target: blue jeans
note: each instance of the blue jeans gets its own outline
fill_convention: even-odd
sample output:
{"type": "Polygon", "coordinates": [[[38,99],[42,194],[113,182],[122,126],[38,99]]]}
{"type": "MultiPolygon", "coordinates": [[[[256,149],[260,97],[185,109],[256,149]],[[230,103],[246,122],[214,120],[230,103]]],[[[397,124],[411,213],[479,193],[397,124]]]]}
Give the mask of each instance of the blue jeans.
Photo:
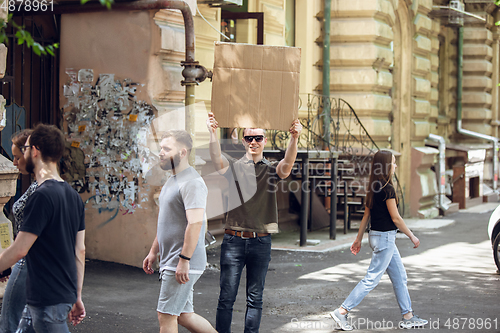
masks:
{"type": "Polygon", "coordinates": [[[350,311],[361,302],[368,293],[377,286],[383,274],[387,271],[391,281],[402,315],[412,312],[410,296],[407,287],[407,275],[398,250],[395,243],[396,235],[396,230],[384,232],[371,230],[369,234],[370,245],[373,251],[371,263],[365,276],[352,291],[342,305],[343,308],[350,311]]]}
{"type": "Polygon", "coordinates": [[[12,333],[16,332],[24,308],[26,304],[26,288],[27,268],[24,257],[16,263],[13,268],[6,287],[2,303],[2,307],[0,317],[0,333],[12,333]]]}
{"type": "Polygon", "coordinates": [[[61,303],[55,305],[42,307],[38,307],[27,305],[27,309],[32,318],[32,322],[35,333],[69,333],[67,322],[68,314],[72,308],[72,304],[61,303]]]}
{"type": "Polygon", "coordinates": [[[225,234],[221,248],[221,256],[220,263],[221,267],[220,280],[220,293],[218,303],[216,319],[216,330],[220,333],[231,333],[231,328],[233,305],[235,301],[237,294],[243,267],[246,266],[246,302],[247,306],[245,318],[245,333],[258,333],[262,314],[263,294],[266,276],[271,256],[271,235],[249,239],[242,239],[241,237],[225,234]]]}

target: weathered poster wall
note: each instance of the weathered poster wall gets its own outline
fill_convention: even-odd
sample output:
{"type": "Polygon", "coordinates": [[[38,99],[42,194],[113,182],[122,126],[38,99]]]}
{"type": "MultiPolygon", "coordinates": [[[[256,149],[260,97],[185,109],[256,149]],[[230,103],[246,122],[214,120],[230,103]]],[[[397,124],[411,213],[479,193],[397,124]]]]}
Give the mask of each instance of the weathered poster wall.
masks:
{"type": "MultiPolygon", "coordinates": [[[[148,186],[143,179],[158,158],[148,147],[148,138],[151,134],[150,125],[154,117],[153,107],[145,102],[138,100],[135,95],[140,86],[128,80],[115,80],[114,74],[100,74],[95,85],[92,69],[80,69],[79,71],[68,69],[69,82],[64,87],[64,94],[68,101],[65,107],[64,118],[67,124],[67,139],[72,147],[83,150],[86,173],[83,179],[72,179],[72,185],[80,192],[88,191],[93,195],[85,202],[98,209],[116,210],[116,216],[120,210],[125,214],[132,213],[148,200],[148,186]],[[145,191],[139,191],[139,181],[142,185],[145,191]]],[[[103,222],[102,226],[111,220],[103,222]]]]}
{"type": "MultiPolygon", "coordinates": [[[[66,103],[63,107],[64,128],[68,146],[63,173],[63,177],[81,194],[85,204],[87,220],[87,231],[102,237],[108,234],[110,238],[123,237],[116,234],[114,223],[124,223],[120,216],[137,213],[136,220],[142,220],[145,211],[155,214],[150,208],[155,205],[152,199],[161,184],[165,182],[169,174],[155,172],[158,159],[154,138],[152,123],[155,118],[155,110],[153,106],[137,98],[137,94],[143,86],[128,79],[116,79],[114,74],[101,74],[95,79],[92,69],[67,69],[68,79],[63,88],[66,103]]],[[[91,251],[96,242],[94,236],[92,241],[88,241],[91,251]]],[[[126,237],[115,241],[127,243],[131,240],[126,237]]]]}

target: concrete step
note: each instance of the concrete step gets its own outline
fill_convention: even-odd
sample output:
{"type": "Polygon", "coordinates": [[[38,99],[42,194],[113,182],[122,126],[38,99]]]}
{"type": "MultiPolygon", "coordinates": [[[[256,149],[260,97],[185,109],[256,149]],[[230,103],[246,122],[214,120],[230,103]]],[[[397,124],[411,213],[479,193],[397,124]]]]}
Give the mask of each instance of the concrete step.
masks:
{"type": "Polygon", "coordinates": [[[497,202],[499,201],[499,197],[498,193],[492,192],[491,193],[484,195],[483,196],[483,202],[497,202]]]}
{"type": "Polygon", "coordinates": [[[459,211],[459,204],[457,203],[450,203],[448,204],[449,208],[445,211],[444,212],[444,216],[446,216],[455,213],[459,211]]]}

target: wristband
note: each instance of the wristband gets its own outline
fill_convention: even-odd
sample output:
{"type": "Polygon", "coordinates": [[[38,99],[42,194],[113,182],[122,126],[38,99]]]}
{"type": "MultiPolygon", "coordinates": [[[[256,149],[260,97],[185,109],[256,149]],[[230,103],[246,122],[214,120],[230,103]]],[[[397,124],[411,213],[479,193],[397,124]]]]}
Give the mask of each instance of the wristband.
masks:
{"type": "Polygon", "coordinates": [[[189,257],[185,256],[181,254],[179,254],[179,257],[185,260],[189,261],[192,259],[189,257]]]}

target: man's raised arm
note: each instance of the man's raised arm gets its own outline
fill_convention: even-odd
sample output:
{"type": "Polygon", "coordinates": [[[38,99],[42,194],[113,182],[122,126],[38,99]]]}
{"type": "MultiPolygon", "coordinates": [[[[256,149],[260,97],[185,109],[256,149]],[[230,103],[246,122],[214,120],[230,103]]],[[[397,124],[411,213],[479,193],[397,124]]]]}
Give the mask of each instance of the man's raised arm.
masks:
{"type": "Polygon", "coordinates": [[[291,129],[290,127],[291,138],[286,151],[285,156],[279,163],[276,170],[278,175],[281,179],[287,178],[291,172],[297,155],[298,147],[297,148],[299,138],[302,130],[302,126],[297,118],[292,124],[291,129]]]}
{"type": "Polygon", "coordinates": [[[229,165],[228,161],[222,154],[221,150],[220,143],[217,137],[216,131],[218,127],[218,123],[215,118],[213,113],[209,111],[207,122],[207,126],[210,133],[210,141],[209,146],[210,156],[216,170],[221,174],[225,173],[229,165]]]}

